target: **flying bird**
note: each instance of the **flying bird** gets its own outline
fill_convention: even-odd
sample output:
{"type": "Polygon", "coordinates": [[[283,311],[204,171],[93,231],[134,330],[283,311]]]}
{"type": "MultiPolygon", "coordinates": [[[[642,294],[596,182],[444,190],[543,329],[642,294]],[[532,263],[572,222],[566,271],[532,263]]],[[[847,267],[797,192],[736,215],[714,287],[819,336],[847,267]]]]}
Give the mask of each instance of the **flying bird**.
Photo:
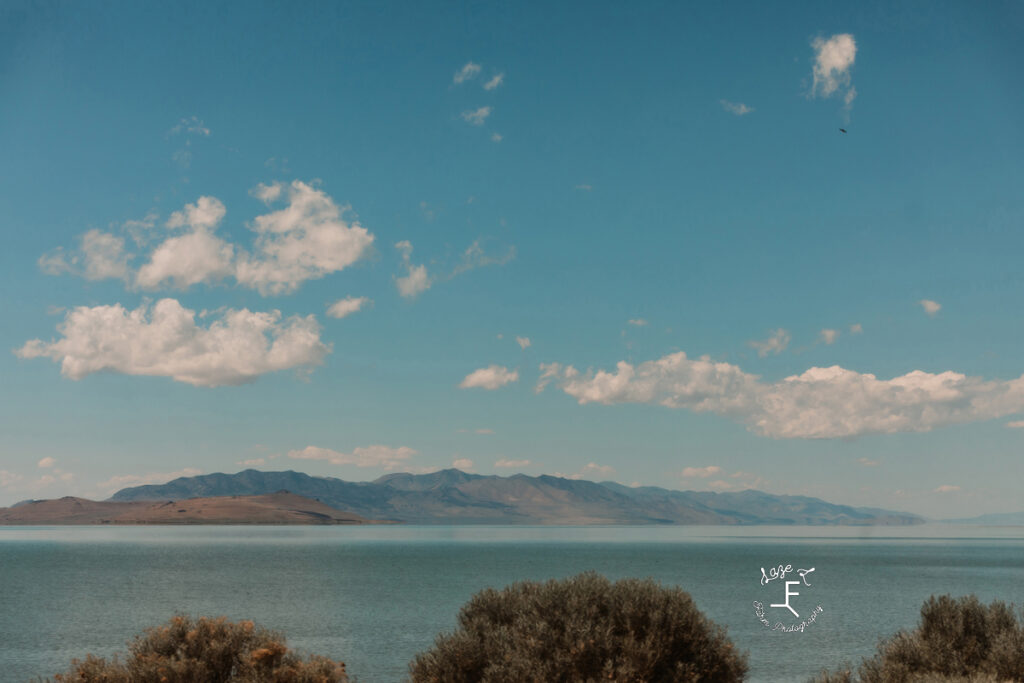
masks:
{"type": "Polygon", "coordinates": [[[842,128],[839,128],[839,131],[845,134],[846,133],[847,133],[846,129],[842,128]]]}

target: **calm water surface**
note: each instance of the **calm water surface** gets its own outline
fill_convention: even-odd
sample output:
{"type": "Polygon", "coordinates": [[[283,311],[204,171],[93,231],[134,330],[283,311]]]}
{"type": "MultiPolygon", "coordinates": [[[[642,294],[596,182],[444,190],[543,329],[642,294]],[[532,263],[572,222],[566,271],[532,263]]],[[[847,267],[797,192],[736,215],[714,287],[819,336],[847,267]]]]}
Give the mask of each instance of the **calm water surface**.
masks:
{"type": "Polygon", "coordinates": [[[430,645],[438,632],[453,629],[458,608],[477,590],[525,579],[548,579],[594,569],[612,578],[648,577],[684,588],[710,617],[726,627],[735,644],[750,653],[750,681],[792,682],[872,652],[879,638],[915,625],[922,602],[932,593],[976,594],[985,601],[1000,599],[1024,604],[1024,528],[924,526],[894,528],[748,527],[120,527],[0,527],[0,679],[22,681],[63,670],[74,656],[115,654],[134,635],[179,613],[247,618],[285,633],[292,646],[345,661],[359,682],[403,681],[410,658],[430,645]],[[799,624],[820,604],[822,611],[803,632],[778,632],[765,627],[754,614],[753,601],[767,605],[785,601],[782,580],[761,586],[761,569],[781,564],[815,569],[790,601],[801,619],[782,608],[767,608],[770,623],[799,624]]]}

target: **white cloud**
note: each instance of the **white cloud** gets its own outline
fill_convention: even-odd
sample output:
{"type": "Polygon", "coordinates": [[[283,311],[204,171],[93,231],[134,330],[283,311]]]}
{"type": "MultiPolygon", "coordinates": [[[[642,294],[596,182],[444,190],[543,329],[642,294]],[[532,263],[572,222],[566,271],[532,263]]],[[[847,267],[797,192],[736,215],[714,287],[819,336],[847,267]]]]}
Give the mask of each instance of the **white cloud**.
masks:
{"type": "Polygon", "coordinates": [[[448,277],[452,278],[470,270],[491,265],[504,265],[513,259],[516,254],[516,248],[510,246],[502,255],[488,255],[483,248],[480,240],[475,240],[463,253],[460,262],[448,277]]]}
{"type": "Polygon", "coordinates": [[[45,469],[50,469],[55,467],[56,461],[53,457],[44,457],[37,462],[37,467],[45,469]]]}
{"type": "Polygon", "coordinates": [[[195,204],[188,204],[181,210],[172,213],[165,225],[171,229],[186,227],[194,229],[212,229],[216,227],[226,214],[226,209],[222,202],[215,197],[207,196],[201,196],[195,204]]]}
{"type": "Polygon", "coordinates": [[[452,467],[464,471],[472,471],[474,464],[473,460],[466,458],[460,458],[453,460],[452,467]]]}
{"type": "Polygon", "coordinates": [[[502,84],[504,79],[504,73],[498,73],[483,85],[483,88],[488,91],[494,90],[502,84]]]}
{"type": "Polygon", "coordinates": [[[707,478],[720,473],[722,469],[718,466],[707,466],[705,467],[687,467],[682,470],[682,477],[687,478],[707,478]]]}
{"type": "Polygon", "coordinates": [[[98,489],[105,492],[115,492],[123,488],[137,486],[153,484],[163,484],[181,477],[192,477],[202,474],[202,470],[194,468],[187,467],[177,471],[160,473],[155,472],[139,475],[122,475],[113,477],[96,485],[98,489]]]}
{"type": "Polygon", "coordinates": [[[350,266],[368,253],[375,238],[356,221],[347,221],[343,215],[350,207],[339,207],[324,191],[297,180],[280,190],[288,199],[288,206],[278,211],[256,217],[250,227],[257,235],[252,255],[242,250],[237,258],[236,278],[240,284],[256,288],[263,295],[292,293],[306,280],[317,279],[350,266]]]}
{"type": "Polygon", "coordinates": [[[690,360],[683,351],[635,366],[622,360],[614,371],[580,372],[571,366],[542,363],[538,392],[551,382],[582,404],[642,403],[728,416],[745,424],[754,432],[774,438],[836,438],[900,432],[924,432],[943,426],[998,418],[1024,410],[1024,378],[989,381],[949,371],[936,374],[916,370],[888,380],[838,367],[812,367],[803,373],[768,383],[730,363],[712,361],[707,356],[690,360]]]}
{"type": "Polygon", "coordinates": [[[494,468],[519,468],[531,466],[534,464],[531,460],[526,459],[520,460],[514,460],[502,458],[494,462],[494,468]]]}
{"type": "Polygon", "coordinates": [[[613,474],[615,470],[612,466],[602,465],[592,462],[585,465],[579,472],[572,474],[566,474],[559,472],[555,472],[552,476],[575,480],[580,480],[589,477],[600,476],[605,475],[605,476],[613,474]]]}
{"type": "Polygon", "coordinates": [[[960,491],[962,487],[955,485],[942,485],[933,490],[936,493],[951,493],[960,491]]]}
{"type": "Polygon", "coordinates": [[[863,328],[860,323],[850,325],[849,330],[850,334],[859,334],[863,333],[863,328]]]}
{"type": "MultiPolygon", "coordinates": [[[[143,289],[156,289],[168,286],[180,289],[233,276],[239,284],[256,289],[265,296],[292,293],[306,280],[320,278],[349,266],[368,253],[375,237],[355,221],[348,221],[343,216],[349,207],[339,207],[325,192],[299,180],[288,184],[260,185],[250,193],[268,203],[287,196],[287,208],[256,217],[249,226],[256,234],[251,252],[234,246],[213,233],[227,212],[223,204],[216,197],[204,196],[172,214],[165,223],[169,230],[185,229],[184,233],[168,237],[150,253],[147,262],[133,275],[127,263],[134,256],[124,251],[124,238],[92,229],[83,235],[81,249],[69,255],[59,248],[39,258],[39,267],[48,274],[72,273],[90,279],[121,278],[143,289]]],[[[128,222],[123,228],[141,246],[150,236],[139,229],[140,222],[128,222]]],[[[146,221],[155,221],[155,216],[148,216],[146,221]]]]}
{"type": "Polygon", "coordinates": [[[815,61],[813,69],[813,81],[811,96],[829,97],[838,91],[845,89],[844,100],[848,108],[856,92],[850,85],[850,68],[854,65],[857,49],[854,37],[850,34],[837,34],[826,40],[820,37],[811,42],[815,52],[815,61]]]}
{"type": "Polygon", "coordinates": [[[628,324],[634,326],[646,326],[650,323],[645,319],[640,318],[636,319],[632,319],[628,320],[628,324]]]}
{"type": "Polygon", "coordinates": [[[1016,429],[1020,428],[1024,428],[1024,420],[1020,420],[1016,421],[1011,421],[1004,425],[1008,428],[1016,429]]]}
{"type": "Polygon", "coordinates": [[[857,460],[862,465],[868,467],[872,467],[880,465],[879,461],[871,459],[864,457],[862,457],[857,460]]]}
{"type": "Polygon", "coordinates": [[[510,383],[515,382],[520,378],[517,370],[511,371],[504,366],[492,365],[485,368],[480,368],[467,375],[459,385],[459,387],[464,389],[471,388],[482,388],[488,390],[495,390],[510,383]]]}
{"type": "Polygon", "coordinates": [[[339,299],[328,307],[327,314],[330,317],[340,319],[360,311],[365,306],[373,302],[367,297],[352,297],[350,296],[343,299],[339,299]]]}
{"type": "Polygon", "coordinates": [[[719,102],[725,110],[738,116],[742,116],[753,112],[754,108],[750,107],[743,103],[735,103],[723,99],[719,102]]]}
{"type": "Polygon", "coordinates": [[[502,141],[503,137],[500,133],[494,132],[491,136],[492,141],[497,143],[502,141]]]}
{"type": "Polygon", "coordinates": [[[173,212],[165,225],[170,229],[189,228],[185,234],[168,238],[153,250],[148,263],[141,267],[135,277],[135,284],[144,289],[156,289],[168,283],[174,288],[183,289],[204,282],[215,282],[233,274],[234,247],[212,233],[226,214],[226,210],[222,202],[213,197],[203,196],[194,204],[187,204],[181,211],[173,212]]]}
{"type": "Polygon", "coordinates": [[[254,458],[238,461],[236,464],[249,467],[256,466],[263,466],[266,462],[266,458],[254,458]]]}
{"type": "Polygon", "coordinates": [[[0,488],[10,488],[19,483],[23,480],[23,476],[19,474],[5,470],[0,470],[0,488]]]}
{"type": "Polygon", "coordinates": [[[38,264],[43,273],[50,275],[71,274],[93,281],[111,278],[116,279],[128,279],[130,272],[128,265],[130,255],[124,251],[125,242],[122,237],[93,228],[80,236],[80,249],[68,255],[61,247],[39,257],[38,264]]]}
{"type": "Polygon", "coordinates": [[[382,445],[373,445],[366,447],[355,447],[351,453],[345,453],[324,448],[309,446],[301,450],[291,450],[286,456],[293,459],[325,461],[335,465],[353,465],[357,467],[380,467],[386,470],[391,470],[403,465],[418,452],[413,449],[405,446],[394,448],[382,445]]]}
{"type": "Polygon", "coordinates": [[[527,337],[521,337],[517,336],[515,340],[520,347],[524,350],[531,346],[531,340],[527,337]]]}
{"type": "Polygon", "coordinates": [[[770,354],[777,355],[786,349],[791,340],[789,332],[779,327],[768,338],[762,341],[749,341],[748,345],[756,350],[759,357],[765,357],[770,354]]]}
{"type": "Polygon", "coordinates": [[[918,302],[929,316],[935,316],[942,308],[941,304],[932,300],[923,299],[918,302]]]}
{"type": "Polygon", "coordinates": [[[183,118],[169,132],[169,134],[188,133],[207,137],[211,135],[211,130],[205,126],[202,120],[195,116],[183,118]]]}
{"type": "Polygon", "coordinates": [[[481,70],[481,66],[471,61],[470,61],[455,73],[453,80],[453,84],[460,84],[477,76],[481,70]]]}
{"type": "Polygon", "coordinates": [[[264,373],[295,368],[308,368],[320,364],[330,348],[319,339],[319,326],[313,316],[292,317],[282,322],[279,311],[253,312],[246,309],[228,311],[206,328],[197,326],[194,311],[184,308],[177,300],[166,298],[152,306],[144,305],[130,312],[119,304],[90,307],[81,306],[69,311],[57,329],[62,338],[48,343],[38,339],[29,341],[14,353],[21,358],[45,357],[61,364],[61,374],[75,381],[95,372],[108,371],[132,375],[163,376],[197,386],[236,385],[252,381],[264,373]]]}
{"type": "Polygon", "coordinates": [[[820,333],[820,339],[824,344],[829,345],[833,344],[837,340],[840,335],[839,331],[835,329],[822,329],[820,333]]]}
{"type": "Polygon", "coordinates": [[[407,239],[395,244],[395,248],[402,252],[402,262],[407,275],[395,278],[396,287],[403,298],[413,298],[430,288],[434,283],[429,276],[425,264],[415,265],[411,263],[412,245],[407,239]]]}
{"type": "Polygon", "coordinates": [[[474,126],[482,126],[493,110],[490,106],[482,106],[475,110],[470,110],[464,111],[461,115],[464,120],[474,126]]]}

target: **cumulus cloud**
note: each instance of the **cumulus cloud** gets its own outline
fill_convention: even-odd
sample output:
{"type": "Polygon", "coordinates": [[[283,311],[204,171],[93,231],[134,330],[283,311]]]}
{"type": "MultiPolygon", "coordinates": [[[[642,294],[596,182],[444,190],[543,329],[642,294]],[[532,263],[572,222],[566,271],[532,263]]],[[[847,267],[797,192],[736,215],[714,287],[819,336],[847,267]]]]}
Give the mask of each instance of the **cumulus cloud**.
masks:
{"type": "Polygon", "coordinates": [[[405,464],[418,451],[404,446],[396,448],[380,445],[372,445],[367,447],[355,447],[351,453],[346,453],[324,448],[309,446],[301,450],[292,450],[287,453],[287,457],[294,459],[323,461],[336,465],[353,465],[357,467],[379,467],[389,471],[405,464]]]}
{"type": "Polygon", "coordinates": [[[452,467],[464,471],[472,471],[474,464],[473,460],[466,458],[460,458],[453,460],[452,467]]]}
{"type": "Polygon", "coordinates": [[[857,49],[856,43],[852,34],[837,34],[827,39],[819,37],[811,41],[815,52],[815,62],[813,68],[813,82],[810,95],[821,97],[829,97],[838,92],[843,93],[844,102],[848,109],[857,93],[851,85],[850,69],[854,65],[857,49]]]}
{"type": "Polygon", "coordinates": [[[338,300],[329,306],[326,313],[330,317],[340,319],[360,311],[367,305],[372,303],[372,300],[367,297],[352,297],[351,296],[338,300]]]}
{"type": "Polygon", "coordinates": [[[489,80],[483,85],[483,88],[488,91],[491,91],[497,88],[503,83],[504,77],[504,73],[498,73],[489,80]]]}
{"type": "Polygon", "coordinates": [[[37,466],[44,469],[50,469],[55,467],[56,461],[53,457],[44,457],[38,461],[37,466]]]}
{"type": "Polygon", "coordinates": [[[396,248],[401,252],[403,265],[406,269],[406,275],[395,278],[396,287],[403,298],[413,298],[430,288],[434,281],[429,277],[425,264],[414,265],[411,261],[412,245],[407,239],[394,244],[396,248]]]}
{"type": "Polygon", "coordinates": [[[941,304],[932,300],[923,299],[918,302],[922,307],[927,315],[934,317],[942,308],[941,304]]]}
{"type": "Polygon", "coordinates": [[[460,388],[482,388],[488,390],[495,390],[507,384],[515,382],[520,378],[517,370],[509,370],[506,366],[492,365],[485,368],[478,369],[467,375],[459,385],[460,388]]]}
{"type": "Polygon", "coordinates": [[[951,493],[960,491],[962,487],[955,485],[942,485],[933,490],[936,493],[951,493]]]}
{"type": "Polygon", "coordinates": [[[707,478],[719,474],[721,470],[720,466],[713,466],[699,467],[687,467],[683,469],[681,474],[685,478],[707,478]]]}
{"type": "MultiPolygon", "coordinates": [[[[239,284],[256,289],[265,296],[293,293],[307,280],[320,278],[348,267],[368,253],[375,237],[354,220],[347,220],[344,215],[350,207],[340,207],[324,192],[313,185],[296,180],[289,184],[258,185],[250,194],[268,203],[287,198],[288,207],[256,217],[249,226],[256,235],[250,251],[229,243],[216,235],[215,230],[226,214],[225,205],[215,197],[205,196],[171,214],[165,224],[168,230],[179,233],[166,238],[151,251],[144,265],[134,273],[127,264],[135,255],[125,252],[123,237],[93,229],[81,236],[82,248],[71,253],[58,249],[39,258],[39,267],[48,274],[72,273],[89,279],[120,278],[142,289],[186,288],[199,283],[212,283],[232,275],[239,284]]],[[[149,239],[148,231],[156,216],[147,216],[146,222],[127,222],[123,228],[140,247],[149,239]]]]}
{"type": "Polygon", "coordinates": [[[494,468],[521,468],[530,466],[534,464],[531,460],[525,459],[519,460],[515,460],[502,458],[494,462],[494,468]]]}
{"type": "Polygon", "coordinates": [[[297,180],[281,188],[280,194],[287,196],[288,206],[278,211],[256,217],[250,227],[256,234],[253,253],[242,251],[237,258],[236,277],[239,283],[257,289],[262,295],[293,293],[306,280],[317,279],[350,266],[367,254],[374,240],[373,235],[356,221],[343,217],[350,207],[340,207],[325,192],[306,183],[297,180]]]}
{"type": "Polygon", "coordinates": [[[837,340],[840,335],[839,331],[835,329],[821,329],[819,337],[822,343],[829,345],[833,344],[837,340]]]}
{"type": "Polygon", "coordinates": [[[768,338],[762,341],[753,340],[748,342],[748,346],[754,348],[757,352],[759,357],[765,357],[770,354],[777,355],[786,349],[791,340],[791,336],[789,332],[779,327],[768,338]]]}
{"type": "Polygon", "coordinates": [[[196,476],[202,474],[202,470],[188,467],[177,471],[169,472],[155,472],[139,475],[125,475],[115,476],[96,485],[99,490],[112,492],[127,487],[155,484],[163,484],[178,478],[196,476]]]}
{"type": "Polygon", "coordinates": [[[742,116],[753,112],[754,108],[750,107],[743,103],[730,102],[730,101],[722,99],[720,103],[725,110],[738,116],[742,116]]]}
{"type": "Polygon", "coordinates": [[[308,369],[320,363],[331,348],[320,341],[320,330],[314,316],[292,317],[282,321],[280,311],[252,312],[246,309],[227,311],[207,327],[197,326],[195,312],[185,308],[175,299],[164,298],[152,306],[144,305],[130,311],[119,304],[90,307],[82,306],[69,311],[57,329],[62,338],[49,342],[33,339],[14,352],[21,358],[48,358],[61,364],[61,374],[76,381],[93,373],[105,371],[133,375],[162,376],[197,386],[236,385],[253,381],[262,374],[287,369],[308,369]]]}
{"type": "Polygon", "coordinates": [[[470,124],[476,126],[482,126],[493,110],[490,106],[482,106],[475,110],[470,110],[464,111],[461,115],[464,120],[470,124]]]}
{"type": "Polygon", "coordinates": [[[471,61],[462,66],[454,75],[453,78],[453,84],[460,84],[468,80],[475,78],[481,71],[481,66],[478,64],[471,61]]]}
{"type": "Polygon", "coordinates": [[[50,275],[73,274],[93,281],[112,278],[127,280],[131,274],[128,263],[131,256],[125,250],[125,241],[122,237],[93,228],[80,236],[80,248],[68,254],[60,247],[40,257],[37,263],[43,272],[50,275]]]}
{"type": "Polygon", "coordinates": [[[524,350],[531,346],[531,340],[527,337],[521,337],[517,336],[516,339],[517,344],[524,350]]]}
{"type": "Polygon", "coordinates": [[[745,424],[754,432],[773,438],[835,438],[903,432],[923,432],[948,425],[992,419],[1024,411],[1024,376],[1011,380],[985,380],[949,371],[935,374],[917,370],[886,380],[840,367],[812,367],[803,373],[768,383],[732,364],[713,361],[706,356],[692,360],[682,351],[636,365],[621,360],[614,371],[582,371],[556,363],[542,364],[537,390],[542,391],[551,381],[581,404],[639,403],[724,415],[745,424]]]}
{"type": "Polygon", "coordinates": [[[212,233],[226,214],[224,204],[214,197],[203,196],[194,204],[188,204],[181,210],[172,214],[165,225],[170,229],[188,228],[185,234],[168,238],[154,249],[148,262],[140,268],[135,278],[136,285],[144,289],[156,289],[166,284],[178,289],[184,289],[203,282],[215,282],[231,275],[234,269],[234,247],[212,233]]]}

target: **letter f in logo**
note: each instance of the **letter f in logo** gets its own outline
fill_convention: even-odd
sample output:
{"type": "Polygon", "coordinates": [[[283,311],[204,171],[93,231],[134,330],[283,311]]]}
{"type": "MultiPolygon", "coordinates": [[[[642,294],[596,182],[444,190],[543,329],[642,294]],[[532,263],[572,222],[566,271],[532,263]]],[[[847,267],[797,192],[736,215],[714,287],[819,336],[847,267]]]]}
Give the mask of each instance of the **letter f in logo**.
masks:
{"type": "Polygon", "coordinates": [[[799,585],[800,581],[788,581],[784,583],[786,587],[785,596],[786,599],[784,603],[776,604],[771,604],[770,607],[784,607],[788,609],[799,619],[799,615],[793,607],[789,603],[790,596],[800,595],[796,592],[790,592],[790,587],[792,586],[799,585]]]}

